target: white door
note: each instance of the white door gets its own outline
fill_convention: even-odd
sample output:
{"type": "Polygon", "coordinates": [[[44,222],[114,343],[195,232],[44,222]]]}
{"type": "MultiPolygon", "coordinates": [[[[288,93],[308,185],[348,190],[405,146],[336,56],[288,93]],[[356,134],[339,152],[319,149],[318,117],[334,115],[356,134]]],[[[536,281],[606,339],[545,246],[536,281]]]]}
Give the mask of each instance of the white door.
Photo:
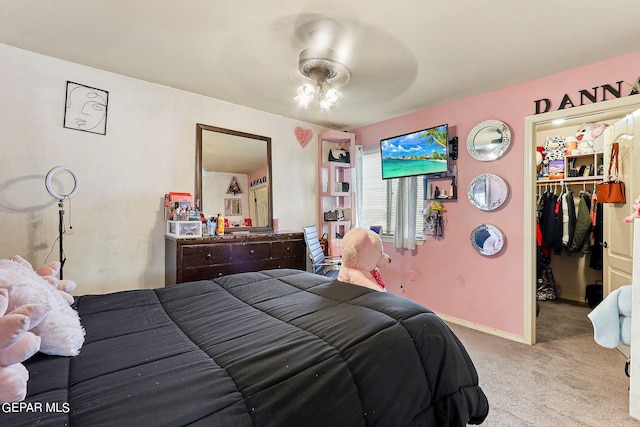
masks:
{"type": "Polygon", "coordinates": [[[633,241],[633,227],[622,220],[631,214],[631,204],[640,194],[640,110],[637,110],[606,129],[604,159],[604,174],[607,174],[610,156],[611,144],[618,142],[619,148],[620,180],[625,183],[627,204],[604,204],[603,211],[605,220],[603,230],[604,238],[603,265],[604,297],[621,286],[631,284],[633,241]]]}
{"type": "Polygon", "coordinates": [[[253,226],[264,227],[269,226],[268,221],[268,191],[267,186],[262,186],[258,188],[252,189],[250,193],[250,213],[253,226]]]}

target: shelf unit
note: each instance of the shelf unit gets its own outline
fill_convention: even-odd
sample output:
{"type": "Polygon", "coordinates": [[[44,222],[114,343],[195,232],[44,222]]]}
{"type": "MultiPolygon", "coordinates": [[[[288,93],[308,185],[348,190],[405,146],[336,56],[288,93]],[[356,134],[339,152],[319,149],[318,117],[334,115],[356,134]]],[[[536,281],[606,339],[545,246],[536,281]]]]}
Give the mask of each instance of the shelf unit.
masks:
{"type": "Polygon", "coordinates": [[[342,246],[342,237],[350,229],[352,224],[351,220],[354,206],[354,201],[352,183],[352,169],[355,165],[355,134],[351,133],[331,130],[319,134],[318,139],[318,160],[319,164],[318,171],[318,233],[321,237],[325,232],[328,237],[329,256],[341,256],[342,246]],[[345,163],[332,161],[328,161],[330,149],[342,148],[350,152],[350,163],[345,163]],[[325,212],[336,210],[343,211],[344,219],[336,221],[325,221],[325,212]]]}
{"type": "Polygon", "coordinates": [[[537,180],[537,184],[552,183],[560,183],[573,184],[594,183],[601,182],[604,178],[603,174],[604,168],[604,152],[597,153],[579,154],[574,155],[568,154],[564,156],[564,177],[561,179],[551,179],[541,178],[537,180]],[[570,170],[576,170],[576,176],[571,176],[570,170]],[[582,168],[584,172],[580,174],[582,168]]]}
{"type": "Polygon", "coordinates": [[[424,200],[441,200],[439,201],[453,200],[457,200],[457,194],[456,175],[432,178],[425,178],[425,195],[424,200]]]}

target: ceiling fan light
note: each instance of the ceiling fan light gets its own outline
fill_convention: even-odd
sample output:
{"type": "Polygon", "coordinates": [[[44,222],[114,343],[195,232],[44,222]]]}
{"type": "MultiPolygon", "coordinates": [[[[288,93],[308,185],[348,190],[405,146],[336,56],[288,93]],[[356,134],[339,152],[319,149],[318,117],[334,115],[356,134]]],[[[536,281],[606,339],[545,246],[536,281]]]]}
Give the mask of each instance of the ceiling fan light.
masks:
{"type": "Polygon", "coordinates": [[[326,91],[326,92],[324,96],[326,100],[332,104],[334,106],[338,104],[341,101],[342,97],[342,93],[335,88],[331,87],[326,91]]]}
{"type": "Polygon", "coordinates": [[[350,72],[345,66],[336,60],[337,55],[334,50],[327,48],[309,48],[302,51],[299,58],[299,70],[302,75],[315,83],[315,85],[306,82],[303,86],[298,87],[298,94],[294,99],[300,106],[306,109],[316,98],[318,106],[321,111],[327,111],[335,108],[342,99],[342,93],[336,89],[333,85],[340,86],[348,81],[350,77],[350,72]]]}
{"type": "Polygon", "coordinates": [[[306,83],[306,84],[299,86],[297,90],[297,95],[294,99],[300,107],[307,109],[310,103],[313,101],[315,93],[315,89],[312,84],[306,83]]]}
{"type": "Polygon", "coordinates": [[[320,111],[328,111],[334,109],[338,104],[342,98],[341,92],[336,89],[329,84],[325,83],[320,86],[319,101],[319,107],[320,111]]]}
{"type": "Polygon", "coordinates": [[[319,102],[319,110],[323,112],[328,111],[336,107],[332,105],[325,99],[321,99],[319,102]]]}

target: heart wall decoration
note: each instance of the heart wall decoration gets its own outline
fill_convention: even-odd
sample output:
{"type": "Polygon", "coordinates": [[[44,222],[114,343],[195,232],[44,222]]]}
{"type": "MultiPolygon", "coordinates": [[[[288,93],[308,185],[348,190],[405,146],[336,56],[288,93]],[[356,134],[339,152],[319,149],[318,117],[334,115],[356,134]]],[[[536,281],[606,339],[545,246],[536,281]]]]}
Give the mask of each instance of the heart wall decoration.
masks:
{"type": "Polygon", "coordinates": [[[298,125],[295,129],[295,134],[296,138],[300,144],[303,149],[306,147],[311,140],[313,136],[313,131],[310,129],[305,129],[298,125]]]}

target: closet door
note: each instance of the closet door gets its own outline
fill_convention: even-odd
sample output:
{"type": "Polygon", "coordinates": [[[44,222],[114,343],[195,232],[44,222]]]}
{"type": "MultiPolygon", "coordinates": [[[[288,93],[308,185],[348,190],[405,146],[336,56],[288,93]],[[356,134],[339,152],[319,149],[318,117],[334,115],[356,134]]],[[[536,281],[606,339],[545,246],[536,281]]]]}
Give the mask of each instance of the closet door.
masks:
{"type": "Polygon", "coordinates": [[[610,155],[611,143],[619,142],[620,179],[625,183],[627,204],[604,204],[603,210],[605,219],[604,225],[604,246],[603,257],[604,291],[605,296],[621,286],[631,284],[633,241],[633,229],[632,225],[623,221],[631,212],[630,206],[640,193],[640,152],[638,148],[640,144],[640,110],[636,110],[606,129],[605,140],[605,150],[604,154],[605,176],[607,173],[610,155]],[[632,151],[633,145],[637,147],[632,151]]]}

